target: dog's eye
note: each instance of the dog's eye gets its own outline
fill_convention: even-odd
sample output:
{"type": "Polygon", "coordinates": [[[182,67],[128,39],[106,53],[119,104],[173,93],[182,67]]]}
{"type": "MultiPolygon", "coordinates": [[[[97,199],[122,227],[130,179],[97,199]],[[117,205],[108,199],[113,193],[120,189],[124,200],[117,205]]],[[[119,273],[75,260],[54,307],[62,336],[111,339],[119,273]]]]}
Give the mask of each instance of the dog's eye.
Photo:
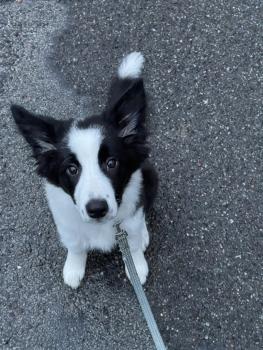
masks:
{"type": "Polygon", "coordinates": [[[107,168],[108,170],[116,168],[118,164],[118,161],[114,158],[108,158],[106,162],[107,166],[107,168]]]}
{"type": "Polygon", "coordinates": [[[73,164],[71,164],[71,166],[70,164],[66,170],[67,174],[71,176],[76,176],[78,174],[79,170],[77,166],[73,164]]]}

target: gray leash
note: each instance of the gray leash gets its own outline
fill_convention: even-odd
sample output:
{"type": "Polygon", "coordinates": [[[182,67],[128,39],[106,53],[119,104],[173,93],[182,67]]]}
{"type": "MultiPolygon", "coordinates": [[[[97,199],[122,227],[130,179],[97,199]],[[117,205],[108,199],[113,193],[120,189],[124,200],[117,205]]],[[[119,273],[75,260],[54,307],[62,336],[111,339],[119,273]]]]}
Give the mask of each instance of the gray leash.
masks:
{"type": "Polygon", "coordinates": [[[142,310],[152,336],[155,346],[157,350],[166,350],[166,348],[163,341],[149,304],[141,284],[134,264],[128,244],[127,237],[128,236],[127,232],[120,228],[119,222],[116,226],[117,231],[116,235],[116,239],[118,243],[120,249],[122,253],[123,260],[128,270],[130,277],[131,284],[132,284],[138,300],[140,304],[142,310]]]}

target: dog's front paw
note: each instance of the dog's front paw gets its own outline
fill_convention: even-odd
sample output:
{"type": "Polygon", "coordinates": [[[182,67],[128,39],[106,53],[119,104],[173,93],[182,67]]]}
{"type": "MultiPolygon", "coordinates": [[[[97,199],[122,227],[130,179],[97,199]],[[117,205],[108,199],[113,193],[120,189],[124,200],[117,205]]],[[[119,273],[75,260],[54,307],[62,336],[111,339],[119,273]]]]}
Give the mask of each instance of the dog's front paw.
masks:
{"type": "Polygon", "coordinates": [[[64,282],[69,286],[74,289],[78,287],[80,283],[84,276],[85,272],[86,257],[86,253],[74,254],[69,252],[64,266],[63,273],[64,282]]]}
{"type": "Polygon", "coordinates": [[[66,284],[72,288],[75,289],[78,287],[79,287],[80,283],[84,276],[85,272],[85,270],[83,269],[79,269],[73,268],[65,264],[63,271],[63,277],[65,284],[66,284]]]}
{"type": "MultiPolygon", "coordinates": [[[[142,253],[138,255],[133,255],[133,259],[138,276],[142,285],[145,284],[148,274],[149,271],[147,262],[145,258],[144,257],[143,253],[142,253]]],[[[125,270],[126,274],[130,281],[130,276],[127,268],[125,265],[125,270]]]]}

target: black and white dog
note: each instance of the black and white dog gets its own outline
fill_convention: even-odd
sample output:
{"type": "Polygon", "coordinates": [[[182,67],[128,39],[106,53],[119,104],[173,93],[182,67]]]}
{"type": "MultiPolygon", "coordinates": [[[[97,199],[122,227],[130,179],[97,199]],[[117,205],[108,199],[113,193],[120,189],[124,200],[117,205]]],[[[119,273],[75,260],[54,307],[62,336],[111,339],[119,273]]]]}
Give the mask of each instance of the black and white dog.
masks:
{"type": "Polygon", "coordinates": [[[145,124],[146,100],[143,82],[140,76],[144,60],[143,56],[137,52],[133,52],[124,58],[118,69],[118,74],[112,83],[107,106],[105,110],[101,115],[93,116],[77,121],[72,119],[64,121],[32,114],[20,106],[13,105],[11,109],[16,123],[20,131],[32,148],[34,156],[37,162],[37,173],[46,180],[45,186],[48,202],[62,242],[68,250],[67,258],[64,266],[63,273],[65,283],[73,288],[77,288],[84,277],[87,251],[97,249],[107,252],[115,246],[115,221],[121,222],[121,227],[127,231],[129,243],[133,258],[141,283],[145,283],[148,272],[148,266],[143,254],[149,243],[149,237],[145,221],[145,213],[151,205],[156,194],[158,181],[156,173],[148,160],[149,151],[146,143],[147,135],[145,124]]]}

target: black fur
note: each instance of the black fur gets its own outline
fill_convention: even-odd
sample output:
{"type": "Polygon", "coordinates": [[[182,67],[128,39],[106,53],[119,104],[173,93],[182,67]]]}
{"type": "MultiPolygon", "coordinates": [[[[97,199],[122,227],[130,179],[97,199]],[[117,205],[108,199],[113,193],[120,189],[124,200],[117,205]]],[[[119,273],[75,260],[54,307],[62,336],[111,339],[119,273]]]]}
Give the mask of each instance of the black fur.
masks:
{"type": "Polygon", "coordinates": [[[141,196],[143,206],[146,212],[147,211],[151,208],[151,207],[155,199],[157,194],[158,184],[158,176],[152,164],[147,160],[142,164],[141,168],[143,177],[143,190],[141,196]]]}
{"type": "Polygon", "coordinates": [[[53,118],[34,114],[28,111],[24,108],[20,106],[16,105],[11,105],[11,111],[15,121],[21,133],[32,148],[34,157],[37,158],[44,151],[41,142],[54,146],[54,148],[58,147],[65,135],[67,133],[72,122],[72,120],[64,121],[57,120],[53,118]]]}
{"type": "MultiPolygon", "coordinates": [[[[115,79],[112,84],[107,107],[101,115],[87,118],[77,123],[77,128],[88,128],[94,126],[102,127],[104,138],[98,156],[101,169],[110,179],[113,185],[118,203],[120,204],[123,192],[133,172],[139,168],[142,168],[143,179],[142,202],[146,210],[150,207],[156,194],[158,181],[156,173],[147,160],[149,152],[146,142],[147,134],[145,126],[146,98],[142,79],[115,79]],[[110,156],[118,160],[118,165],[115,170],[108,171],[106,163],[110,156]]],[[[66,144],[66,136],[72,124],[72,120],[64,121],[32,114],[20,106],[13,105],[11,109],[16,123],[21,133],[31,146],[37,163],[37,171],[39,175],[45,178],[51,183],[62,188],[74,198],[74,190],[81,172],[81,168],[75,155],[71,153],[66,144]],[[66,170],[70,164],[75,164],[79,170],[78,176],[70,177],[66,170]]]]}

